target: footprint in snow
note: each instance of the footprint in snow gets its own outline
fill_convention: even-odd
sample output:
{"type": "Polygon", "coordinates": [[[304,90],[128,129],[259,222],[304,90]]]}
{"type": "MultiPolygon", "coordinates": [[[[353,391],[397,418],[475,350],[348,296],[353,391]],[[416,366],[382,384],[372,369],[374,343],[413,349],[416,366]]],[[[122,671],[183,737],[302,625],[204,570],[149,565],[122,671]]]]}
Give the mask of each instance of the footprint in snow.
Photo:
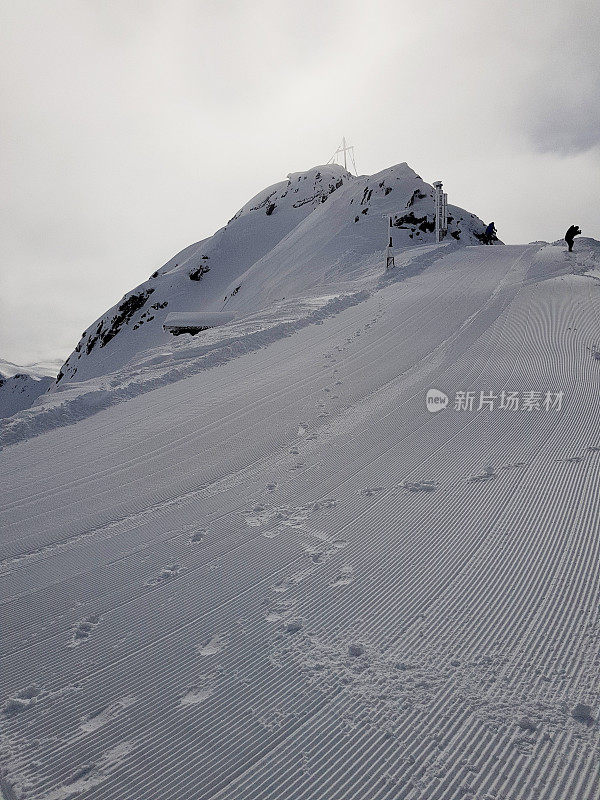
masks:
{"type": "Polygon", "coordinates": [[[100,614],[95,613],[88,616],[78,623],[69,646],[72,647],[76,646],[87,639],[100,620],[100,614]]]}
{"type": "Polygon", "coordinates": [[[346,586],[353,582],[353,569],[349,564],[341,568],[340,573],[334,580],[331,584],[331,586],[346,586]]]}
{"type": "Polygon", "coordinates": [[[247,525],[255,527],[259,527],[271,523],[275,523],[278,527],[273,530],[267,531],[262,535],[270,535],[274,536],[281,532],[282,526],[301,527],[309,515],[307,507],[278,506],[270,506],[258,505],[253,508],[251,513],[246,516],[245,520],[247,525]]]}
{"type": "Polygon", "coordinates": [[[366,649],[363,644],[356,642],[349,644],[347,652],[348,656],[354,658],[358,658],[364,656],[366,652],[366,649]]]}
{"type": "Polygon", "coordinates": [[[279,526],[273,529],[269,529],[262,532],[262,536],[268,539],[272,539],[276,538],[281,534],[283,530],[283,526],[279,526]]]}
{"type": "Polygon", "coordinates": [[[487,465],[482,472],[471,474],[467,479],[468,482],[475,483],[485,482],[490,481],[496,478],[496,474],[492,465],[487,465]]]}
{"type": "Polygon", "coordinates": [[[591,725],[596,722],[591,705],[579,703],[572,709],[571,715],[576,721],[581,722],[587,725],[591,725]]]}
{"type": "Polygon", "coordinates": [[[267,484],[266,485],[266,490],[271,491],[273,491],[277,489],[278,484],[275,482],[271,482],[267,484]]]}
{"type": "MultiPolygon", "coordinates": [[[[267,506],[263,504],[257,504],[246,514],[245,521],[248,526],[258,527],[275,522],[279,526],[303,527],[310,514],[326,509],[334,507],[337,501],[330,498],[314,502],[312,505],[300,506],[267,506]]],[[[300,468],[303,464],[298,464],[295,468],[300,468]]]]}
{"type": "Polygon", "coordinates": [[[348,542],[346,540],[342,539],[337,539],[332,542],[332,546],[337,549],[339,550],[343,549],[348,546],[348,542]]]}
{"type": "Polygon", "coordinates": [[[134,745],[129,742],[123,742],[102,753],[95,762],[91,762],[78,766],[63,783],[60,787],[46,797],[53,798],[69,798],[74,795],[80,796],[84,794],[88,795],[90,790],[105,781],[110,775],[115,770],[125,761],[127,756],[133,751],[134,745]]]}
{"type": "Polygon", "coordinates": [[[185,694],[179,699],[179,706],[185,706],[198,705],[211,697],[214,692],[214,688],[206,683],[199,685],[193,685],[188,687],[185,694]]]}
{"type": "Polygon", "coordinates": [[[410,481],[406,480],[399,484],[399,486],[411,492],[430,492],[436,490],[437,486],[435,481],[425,480],[410,481]]]}
{"type": "Polygon", "coordinates": [[[168,582],[178,577],[181,571],[181,565],[176,563],[167,566],[162,570],[156,578],[147,583],[148,586],[158,586],[168,582]]]}
{"type": "Polygon", "coordinates": [[[366,487],[360,491],[360,494],[367,497],[370,497],[383,491],[384,491],[384,487],[377,487],[369,488],[371,487],[366,487]]]}
{"type": "Polygon", "coordinates": [[[297,434],[298,436],[302,436],[306,433],[307,429],[307,427],[304,423],[300,423],[297,434]]]}
{"type": "Polygon", "coordinates": [[[322,563],[326,560],[327,556],[327,552],[311,545],[310,545],[305,548],[305,554],[315,563],[322,563]]]}
{"type": "Polygon", "coordinates": [[[297,601],[294,599],[286,600],[282,599],[277,601],[271,609],[267,613],[265,618],[267,622],[279,622],[283,620],[291,614],[297,601]]]}
{"type": "Polygon", "coordinates": [[[226,644],[226,639],[219,634],[214,634],[206,644],[197,646],[198,653],[202,656],[211,656],[220,653],[224,648],[226,644]]]}
{"type": "Polygon", "coordinates": [[[593,348],[585,348],[591,351],[590,352],[592,356],[595,360],[600,360],[600,347],[596,346],[591,347],[593,348]]]}
{"type": "Polygon", "coordinates": [[[521,729],[530,733],[533,733],[537,731],[537,727],[535,723],[528,717],[521,717],[517,722],[517,724],[521,729]]]}
{"type": "Polygon", "coordinates": [[[322,546],[318,546],[311,544],[305,545],[304,553],[310,558],[313,563],[318,564],[323,563],[343,549],[347,546],[347,541],[340,539],[331,541],[323,535],[322,540],[322,546]]]}
{"type": "Polygon", "coordinates": [[[337,504],[337,500],[330,498],[314,502],[311,510],[314,512],[319,511],[323,509],[329,509],[335,507],[337,504]]]}
{"type": "Polygon", "coordinates": [[[285,632],[292,635],[297,633],[303,629],[303,621],[300,619],[296,619],[288,622],[284,627],[285,632]]]}
{"type": "Polygon", "coordinates": [[[43,691],[38,685],[31,685],[20,690],[15,694],[7,699],[2,707],[2,713],[8,717],[13,716],[26,710],[35,705],[43,696],[43,691]]]}
{"type": "Polygon", "coordinates": [[[131,696],[125,696],[107,706],[101,710],[87,716],[83,718],[80,728],[84,733],[90,733],[94,732],[110,722],[118,716],[122,711],[135,703],[138,698],[131,696]]]}
{"type": "Polygon", "coordinates": [[[316,568],[313,566],[311,566],[300,570],[290,576],[290,581],[294,584],[299,584],[307,578],[314,574],[316,568]]]}
{"type": "Polygon", "coordinates": [[[299,452],[298,448],[294,447],[293,447],[289,450],[289,454],[294,455],[298,455],[299,453],[299,452]]]}
{"type": "Polygon", "coordinates": [[[190,543],[198,543],[203,541],[206,533],[206,529],[198,529],[192,536],[190,540],[190,543]]]}
{"type": "Polygon", "coordinates": [[[351,576],[339,575],[332,581],[331,586],[336,587],[346,586],[352,583],[353,579],[351,576]]]}

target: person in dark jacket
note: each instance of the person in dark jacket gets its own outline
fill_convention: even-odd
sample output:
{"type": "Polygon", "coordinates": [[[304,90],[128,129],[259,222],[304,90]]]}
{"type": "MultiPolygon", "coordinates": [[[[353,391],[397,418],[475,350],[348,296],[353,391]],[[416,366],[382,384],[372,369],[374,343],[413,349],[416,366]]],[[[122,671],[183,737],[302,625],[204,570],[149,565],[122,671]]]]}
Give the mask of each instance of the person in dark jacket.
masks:
{"type": "Polygon", "coordinates": [[[571,225],[567,231],[564,238],[568,245],[568,251],[572,252],[574,241],[575,236],[581,234],[582,232],[579,227],[575,225],[571,225]]]}
{"type": "Polygon", "coordinates": [[[486,228],[484,236],[485,236],[485,243],[489,245],[493,240],[497,233],[494,222],[490,222],[486,228]]]}

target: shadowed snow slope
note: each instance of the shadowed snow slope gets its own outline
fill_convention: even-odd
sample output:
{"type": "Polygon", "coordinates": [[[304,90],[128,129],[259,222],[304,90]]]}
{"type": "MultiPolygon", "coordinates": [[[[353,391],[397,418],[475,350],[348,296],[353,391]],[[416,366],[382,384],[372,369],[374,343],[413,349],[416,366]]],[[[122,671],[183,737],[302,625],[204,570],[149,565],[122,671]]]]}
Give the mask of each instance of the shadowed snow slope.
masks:
{"type": "Polygon", "coordinates": [[[31,406],[35,400],[49,388],[53,381],[50,377],[33,378],[28,375],[18,373],[10,377],[0,377],[0,419],[9,417],[31,406]]]}
{"type": "MultiPolygon", "coordinates": [[[[338,800],[342,798],[590,800],[599,796],[600,555],[599,551],[600,437],[599,283],[578,270],[561,245],[430,249],[404,280],[385,279],[348,303],[257,348],[223,356],[220,366],[173,380],[75,423],[4,448],[1,454],[0,629],[2,787],[27,800],[87,799],[338,800]],[[430,414],[424,401],[430,387],[450,396],[446,409],[430,414]],[[502,390],[529,401],[524,408],[499,408],[502,390]],[[456,392],[473,392],[473,408],[455,409],[456,392]],[[546,392],[563,393],[562,404],[546,403],[546,392]]],[[[337,193],[315,212],[315,236],[323,253],[331,246],[317,222],[337,193]]],[[[269,271],[265,259],[251,268],[257,279],[269,271]]]]}
{"type": "Polygon", "coordinates": [[[46,392],[54,382],[55,377],[60,370],[61,361],[48,361],[22,366],[0,359],[0,419],[9,417],[31,406],[39,396],[46,392]]]}
{"type": "Polygon", "coordinates": [[[37,399],[41,395],[49,389],[58,373],[62,361],[41,361],[23,366],[0,359],[0,419],[10,417],[31,406],[37,399]]]}
{"type": "MultiPolygon", "coordinates": [[[[73,383],[108,374],[125,366],[132,369],[148,350],[170,343],[171,335],[163,330],[163,323],[168,313],[235,310],[248,314],[260,312],[284,300],[342,290],[346,281],[372,277],[374,266],[380,273],[383,251],[387,243],[387,215],[393,216],[395,245],[400,248],[434,241],[433,190],[405,162],[373,176],[354,177],[337,165],[320,166],[303,173],[290,174],[287,180],[269,187],[252,199],[215,235],[183,250],[89,327],[58,375],[57,389],[73,383]]],[[[486,226],[480,219],[461,209],[449,206],[449,241],[465,244],[479,243],[486,226]]]]}
{"type": "Polygon", "coordinates": [[[50,388],[60,368],[62,361],[39,361],[22,367],[9,361],[0,360],[0,419],[12,416],[22,410],[30,407],[37,399],[41,395],[50,388]]]}

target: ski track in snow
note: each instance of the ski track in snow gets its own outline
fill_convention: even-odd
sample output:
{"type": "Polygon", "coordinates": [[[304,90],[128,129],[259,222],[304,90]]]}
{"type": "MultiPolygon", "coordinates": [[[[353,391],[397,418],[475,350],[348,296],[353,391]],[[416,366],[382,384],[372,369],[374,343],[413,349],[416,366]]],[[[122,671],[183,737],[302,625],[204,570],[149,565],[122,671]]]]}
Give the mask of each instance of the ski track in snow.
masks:
{"type": "Polygon", "coordinates": [[[0,624],[3,633],[0,756],[3,792],[34,800],[150,798],[448,800],[591,800],[599,797],[600,541],[598,536],[600,365],[588,352],[598,340],[600,296],[596,281],[535,260],[536,246],[456,249],[405,282],[390,282],[362,302],[262,349],[115,406],[77,423],[5,449],[0,456],[5,485],[1,501],[0,624]],[[564,390],[562,411],[426,411],[424,397],[431,386],[445,391],[564,390]]]}

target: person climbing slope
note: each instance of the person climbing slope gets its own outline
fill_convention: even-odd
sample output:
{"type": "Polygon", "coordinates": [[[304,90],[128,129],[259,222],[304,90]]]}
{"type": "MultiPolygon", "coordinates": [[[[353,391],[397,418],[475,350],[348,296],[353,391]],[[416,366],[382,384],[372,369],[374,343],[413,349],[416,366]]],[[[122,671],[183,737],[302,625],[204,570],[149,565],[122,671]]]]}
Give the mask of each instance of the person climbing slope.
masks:
{"type": "Polygon", "coordinates": [[[575,225],[571,225],[567,231],[564,238],[568,245],[568,251],[572,252],[574,241],[575,236],[582,233],[581,229],[575,225]]]}
{"type": "Polygon", "coordinates": [[[491,244],[493,240],[497,233],[494,222],[492,220],[486,228],[484,236],[485,236],[485,244],[491,244]]]}

